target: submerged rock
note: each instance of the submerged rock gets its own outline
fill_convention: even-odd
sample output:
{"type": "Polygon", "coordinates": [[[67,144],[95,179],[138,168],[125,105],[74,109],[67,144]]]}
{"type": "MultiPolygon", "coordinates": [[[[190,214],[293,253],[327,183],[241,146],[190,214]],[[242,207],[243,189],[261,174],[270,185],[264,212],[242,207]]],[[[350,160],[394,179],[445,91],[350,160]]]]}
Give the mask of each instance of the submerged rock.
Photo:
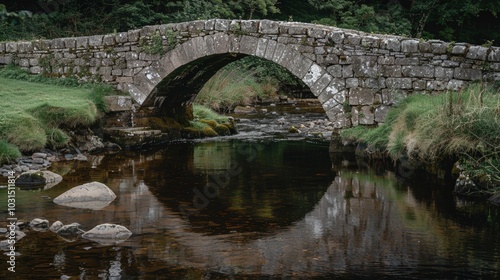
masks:
{"type": "Polygon", "coordinates": [[[100,210],[110,204],[116,197],[113,191],[103,184],[98,182],[93,182],[75,187],[65,192],[57,197],[53,200],[56,204],[70,207],[96,210],[100,210]]]}
{"type": "Polygon", "coordinates": [[[125,227],[120,225],[112,224],[101,224],[86,232],[81,236],[84,238],[98,243],[102,245],[112,245],[117,244],[123,242],[129,238],[133,233],[125,227]]]}

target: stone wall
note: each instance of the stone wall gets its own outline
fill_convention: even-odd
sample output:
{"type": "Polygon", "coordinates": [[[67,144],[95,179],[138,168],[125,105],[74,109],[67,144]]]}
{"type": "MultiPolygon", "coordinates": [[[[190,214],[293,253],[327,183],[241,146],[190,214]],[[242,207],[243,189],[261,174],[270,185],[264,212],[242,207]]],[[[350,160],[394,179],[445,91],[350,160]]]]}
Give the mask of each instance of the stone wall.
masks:
{"type": "Polygon", "coordinates": [[[500,47],[475,46],[465,43],[452,43],[435,40],[428,41],[395,36],[370,34],[320,25],[291,22],[228,20],[207,20],[145,27],[141,29],[113,34],[23,42],[0,42],[0,65],[15,64],[34,73],[44,73],[56,77],[75,76],[83,80],[96,80],[116,85],[120,90],[128,91],[137,102],[144,106],[172,106],[164,100],[188,101],[215,70],[214,65],[223,58],[231,61],[229,54],[253,55],[276,62],[289,70],[308,85],[321,102],[328,116],[339,127],[361,124],[369,125],[383,122],[387,110],[398,97],[418,92],[429,93],[461,88],[471,81],[500,81],[500,47]],[[186,97],[175,98],[175,91],[186,91],[186,97]],[[199,75],[205,71],[208,75],[199,75]]]}

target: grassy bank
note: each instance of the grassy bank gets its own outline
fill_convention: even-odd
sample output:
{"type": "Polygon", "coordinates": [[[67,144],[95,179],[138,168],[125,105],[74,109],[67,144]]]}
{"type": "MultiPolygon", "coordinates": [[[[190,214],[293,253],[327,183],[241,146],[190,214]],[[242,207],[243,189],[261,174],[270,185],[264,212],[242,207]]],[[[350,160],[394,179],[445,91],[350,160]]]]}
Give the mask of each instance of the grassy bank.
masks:
{"type": "Polygon", "coordinates": [[[56,148],[66,145],[70,139],[66,131],[79,126],[87,126],[95,122],[99,116],[99,109],[104,109],[103,97],[112,91],[111,87],[96,85],[80,85],[76,81],[68,79],[51,79],[38,75],[31,75],[19,69],[11,68],[0,69],[0,97],[2,101],[2,109],[0,113],[0,162],[7,162],[19,157],[21,152],[34,151],[46,147],[56,148]]]}
{"type": "Polygon", "coordinates": [[[342,130],[341,137],[345,140],[366,142],[370,148],[385,151],[395,160],[403,156],[408,156],[423,161],[438,161],[443,158],[453,156],[459,158],[467,174],[481,181],[482,185],[487,187],[480,191],[488,193],[500,190],[500,91],[492,87],[479,84],[475,84],[460,92],[450,92],[436,96],[422,95],[413,95],[403,100],[389,112],[384,124],[376,128],[358,127],[342,130]]]}

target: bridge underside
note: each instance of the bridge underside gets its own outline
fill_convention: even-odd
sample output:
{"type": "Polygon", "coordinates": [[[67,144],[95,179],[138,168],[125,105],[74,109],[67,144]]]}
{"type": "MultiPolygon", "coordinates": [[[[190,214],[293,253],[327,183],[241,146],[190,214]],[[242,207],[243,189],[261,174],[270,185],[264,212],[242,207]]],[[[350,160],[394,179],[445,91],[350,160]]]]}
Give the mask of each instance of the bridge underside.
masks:
{"type": "Polygon", "coordinates": [[[219,70],[228,64],[242,58],[247,55],[241,54],[221,54],[213,55],[201,58],[179,67],[162,80],[154,89],[142,105],[144,107],[155,107],[164,108],[175,107],[182,104],[187,104],[191,103],[207,81],[219,70]]]}

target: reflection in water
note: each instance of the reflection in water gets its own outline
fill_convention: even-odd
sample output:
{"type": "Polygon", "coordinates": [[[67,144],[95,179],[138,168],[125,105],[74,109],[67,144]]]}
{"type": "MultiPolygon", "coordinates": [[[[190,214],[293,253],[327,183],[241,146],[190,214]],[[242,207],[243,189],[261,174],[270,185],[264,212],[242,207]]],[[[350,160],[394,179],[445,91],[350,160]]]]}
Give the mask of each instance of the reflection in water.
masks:
{"type": "MultiPolygon", "coordinates": [[[[305,278],[359,277],[432,278],[499,278],[500,260],[499,214],[497,208],[454,200],[453,196],[442,189],[416,193],[417,188],[399,184],[391,173],[382,170],[360,169],[351,161],[334,161],[335,174],[325,145],[302,142],[252,143],[235,141],[216,143],[180,144],[167,146],[164,150],[139,153],[123,153],[107,156],[92,168],[91,163],[77,163],[73,166],[60,166],[66,173],[63,183],[47,191],[18,191],[18,216],[26,220],[41,217],[66,223],[79,222],[87,231],[98,224],[110,222],[126,226],[134,233],[127,241],[115,246],[104,246],[82,239],[69,243],[50,232],[31,232],[17,244],[19,253],[16,279],[59,279],[63,274],[79,279],[210,279],[278,277],[305,278]],[[117,195],[117,199],[103,210],[87,210],[68,208],[52,203],[46,196],[55,197],[70,188],[94,180],[105,182],[117,195]],[[205,191],[206,185],[217,186],[217,197],[205,191]],[[194,200],[203,195],[199,207],[194,200]],[[473,222],[478,219],[484,221],[480,225],[473,222]]],[[[13,276],[3,269],[0,273],[1,280],[13,276]]],[[[6,193],[2,189],[0,199],[5,202],[6,193]]],[[[7,256],[1,256],[0,261],[5,262],[7,256]]]]}

